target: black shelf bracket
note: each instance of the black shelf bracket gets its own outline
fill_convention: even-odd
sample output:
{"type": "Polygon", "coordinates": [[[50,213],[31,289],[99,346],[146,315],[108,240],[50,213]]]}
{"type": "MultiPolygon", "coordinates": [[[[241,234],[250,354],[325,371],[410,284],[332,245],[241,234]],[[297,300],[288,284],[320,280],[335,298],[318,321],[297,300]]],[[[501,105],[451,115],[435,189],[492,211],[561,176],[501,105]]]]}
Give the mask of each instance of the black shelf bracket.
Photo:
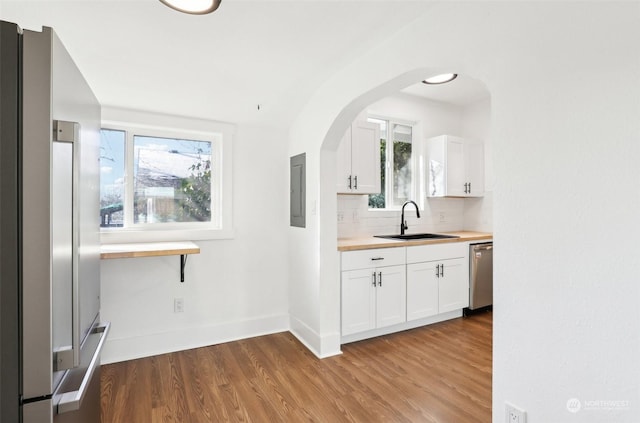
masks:
{"type": "Polygon", "coordinates": [[[181,283],[185,282],[184,281],[184,273],[185,267],[187,260],[187,255],[185,254],[181,254],[180,257],[180,267],[181,283]]]}

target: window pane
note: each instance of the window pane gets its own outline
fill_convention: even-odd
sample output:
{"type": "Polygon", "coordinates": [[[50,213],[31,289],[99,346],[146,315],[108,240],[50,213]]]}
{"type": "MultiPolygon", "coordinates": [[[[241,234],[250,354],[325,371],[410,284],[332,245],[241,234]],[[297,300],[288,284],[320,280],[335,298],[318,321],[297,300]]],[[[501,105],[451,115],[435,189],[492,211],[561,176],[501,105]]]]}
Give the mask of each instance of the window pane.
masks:
{"type": "Polygon", "coordinates": [[[369,194],[369,208],[386,208],[385,194],[386,190],[385,179],[386,171],[385,173],[386,163],[386,140],[381,139],[380,146],[380,150],[381,160],[380,164],[381,170],[381,192],[378,194],[369,194]]]}
{"type": "Polygon", "coordinates": [[[411,142],[412,138],[412,127],[405,125],[393,124],[393,191],[394,205],[399,206],[410,199],[412,190],[411,185],[412,181],[411,162],[412,146],[411,142]]]}
{"type": "Polygon", "coordinates": [[[212,206],[211,202],[212,170],[211,142],[141,136],[134,136],[134,223],[183,222],[206,222],[212,220],[211,210],[212,206]]]}
{"type": "Polygon", "coordinates": [[[387,121],[373,118],[368,118],[367,122],[378,124],[380,127],[380,153],[381,159],[380,163],[381,169],[380,176],[381,174],[381,192],[378,194],[373,194],[369,195],[369,208],[386,208],[386,184],[385,180],[386,172],[387,156],[386,152],[387,148],[386,137],[387,121]]]}
{"type": "Polygon", "coordinates": [[[126,133],[124,131],[101,129],[100,158],[100,207],[101,227],[122,227],[124,223],[123,202],[124,204],[125,148],[126,133]]]}

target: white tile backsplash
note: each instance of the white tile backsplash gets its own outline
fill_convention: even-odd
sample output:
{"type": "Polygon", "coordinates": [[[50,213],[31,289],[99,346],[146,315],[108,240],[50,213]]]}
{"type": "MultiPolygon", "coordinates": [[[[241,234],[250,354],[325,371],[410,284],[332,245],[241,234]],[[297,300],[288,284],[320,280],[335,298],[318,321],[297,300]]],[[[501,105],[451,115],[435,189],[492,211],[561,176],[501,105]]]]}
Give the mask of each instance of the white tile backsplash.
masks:
{"type": "Polygon", "coordinates": [[[473,198],[465,199],[464,218],[464,230],[487,232],[492,232],[493,222],[493,191],[485,191],[484,197],[478,198],[473,198]]]}
{"type": "MultiPolygon", "coordinates": [[[[368,205],[368,195],[338,195],[337,203],[338,207],[338,238],[347,238],[385,234],[395,234],[400,232],[400,210],[389,211],[385,210],[369,210],[368,205]]],[[[420,210],[421,218],[417,218],[413,206],[406,206],[405,211],[405,218],[408,226],[407,233],[438,232],[461,230],[465,228],[465,199],[451,198],[429,198],[424,200],[425,206],[420,210]],[[441,214],[445,220],[441,220],[441,214]]]]}

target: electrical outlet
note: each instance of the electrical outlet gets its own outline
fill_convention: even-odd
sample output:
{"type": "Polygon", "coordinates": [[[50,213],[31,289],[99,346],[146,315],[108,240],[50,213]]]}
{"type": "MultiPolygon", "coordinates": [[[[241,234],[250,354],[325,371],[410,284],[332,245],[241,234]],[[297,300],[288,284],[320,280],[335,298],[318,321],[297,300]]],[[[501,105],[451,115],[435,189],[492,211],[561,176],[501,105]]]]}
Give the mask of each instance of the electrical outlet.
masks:
{"type": "Polygon", "coordinates": [[[446,217],[444,212],[439,212],[439,222],[442,223],[446,222],[446,217]]]}
{"type": "Polygon", "coordinates": [[[518,407],[508,402],[505,402],[505,423],[526,423],[526,412],[518,407]]]}
{"type": "Polygon", "coordinates": [[[184,312],[184,299],[182,298],[174,298],[174,313],[180,313],[184,312]]]}

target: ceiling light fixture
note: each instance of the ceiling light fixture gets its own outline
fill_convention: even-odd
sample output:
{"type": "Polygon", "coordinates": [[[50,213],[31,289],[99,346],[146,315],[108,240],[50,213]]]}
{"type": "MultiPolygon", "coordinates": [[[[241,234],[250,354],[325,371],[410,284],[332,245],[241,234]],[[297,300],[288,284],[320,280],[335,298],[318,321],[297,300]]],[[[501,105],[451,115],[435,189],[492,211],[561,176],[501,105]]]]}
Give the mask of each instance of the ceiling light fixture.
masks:
{"type": "Polygon", "coordinates": [[[219,6],[222,0],[160,0],[160,2],[173,9],[185,13],[199,15],[211,13],[215,11],[219,6]]]}
{"type": "Polygon", "coordinates": [[[452,81],[457,78],[458,75],[454,73],[443,73],[445,74],[441,74],[433,76],[422,81],[425,84],[432,85],[443,84],[452,81]]]}

